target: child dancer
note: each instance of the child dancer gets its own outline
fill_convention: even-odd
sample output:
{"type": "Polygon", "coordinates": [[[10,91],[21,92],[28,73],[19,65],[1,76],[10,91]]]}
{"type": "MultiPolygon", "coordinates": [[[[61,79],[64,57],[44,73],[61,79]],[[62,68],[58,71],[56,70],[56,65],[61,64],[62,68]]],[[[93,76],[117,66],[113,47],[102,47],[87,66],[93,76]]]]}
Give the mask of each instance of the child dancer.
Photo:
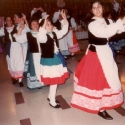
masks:
{"type": "Polygon", "coordinates": [[[30,28],[31,28],[30,32],[23,34],[21,33],[22,31],[17,34],[16,37],[17,41],[23,42],[23,41],[27,42],[28,40],[28,51],[26,60],[27,66],[27,71],[25,72],[25,76],[27,79],[27,86],[29,89],[33,89],[42,88],[42,86],[44,86],[43,82],[39,82],[41,81],[40,78],[40,60],[41,56],[40,43],[37,42],[37,38],[36,37],[38,33],[39,29],[39,23],[37,19],[38,18],[32,18],[30,21],[30,28]]]}
{"type": "Polygon", "coordinates": [[[60,108],[60,106],[56,101],[55,99],[56,95],[57,85],[59,84],[63,84],[65,81],[69,76],[68,72],[67,71],[65,60],[64,58],[59,51],[58,44],[57,38],[58,39],[62,37],[67,33],[68,29],[68,21],[67,21],[65,13],[63,11],[61,12],[63,19],[63,26],[62,30],[58,30],[53,27],[51,22],[48,18],[48,14],[45,19],[46,20],[42,20],[40,24],[41,28],[40,26],[39,32],[37,36],[38,43],[39,41],[40,43],[42,53],[41,58],[40,64],[41,62],[41,80],[44,84],[48,85],[46,84],[50,85],[50,89],[48,97],[49,103],[53,108],[60,108]]]}

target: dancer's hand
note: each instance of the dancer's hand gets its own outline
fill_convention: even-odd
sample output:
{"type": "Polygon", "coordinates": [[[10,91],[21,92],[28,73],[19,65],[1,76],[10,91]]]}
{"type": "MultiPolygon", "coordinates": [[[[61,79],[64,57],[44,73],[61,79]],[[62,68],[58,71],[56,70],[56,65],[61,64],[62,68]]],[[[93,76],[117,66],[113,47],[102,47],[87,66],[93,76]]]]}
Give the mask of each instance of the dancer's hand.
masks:
{"type": "Polygon", "coordinates": [[[44,23],[42,27],[45,29],[46,23],[47,25],[49,15],[46,15],[45,18],[44,23]]]}
{"type": "Polygon", "coordinates": [[[125,15],[122,19],[123,24],[125,25],[125,15]]]}
{"type": "Polygon", "coordinates": [[[23,30],[25,28],[25,24],[20,24],[19,29],[19,30],[23,30]]]}
{"type": "Polygon", "coordinates": [[[63,10],[62,8],[61,13],[62,17],[64,21],[64,25],[67,24],[68,24],[68,22],[64,8],[63,10]]]}
{"type": "Polygon", "coordinates": [[[26,19],[26,15],[24,14],[22,14],[22,17],[25,21],[26,19]]]}
{"type": "Polygon", "coordinates": [[[65,12],[64,8],[63,10],[62,8],[61,13],[63,19],[67,19],[65,12]]]}
{"type": "Polygon", "coordinates": [[[44,9],[41,7],[39,7],[38,10],[41,10],[39,11],[44,12],[44,9]]]}
{"type": "Polygon", "coordinates": [[[25,24],[20,24],[19,28],[17,32],[17,35],[21,35],[22,31],[25,27],[25,24]]]}

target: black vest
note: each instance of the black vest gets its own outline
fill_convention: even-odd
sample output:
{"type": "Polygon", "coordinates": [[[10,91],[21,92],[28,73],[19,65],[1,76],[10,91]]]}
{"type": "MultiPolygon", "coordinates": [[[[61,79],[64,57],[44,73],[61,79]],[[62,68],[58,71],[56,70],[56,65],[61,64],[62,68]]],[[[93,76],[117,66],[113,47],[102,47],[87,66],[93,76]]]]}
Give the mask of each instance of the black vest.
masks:
{"type": "Polygon", "coordinates": [[[28,44],[29,50],[31,53],[38,53],[39,52],[37,40],[35,37],[34,38],[30,32],[28,32],[27,35],[28,44]]]}
{"type": "MultiPolygon", "coordinates": [[[[62,28],[61,25],[61,21],[60,23],[59,18],[54,24],[55,27],[59,30],[63,29],[62,28]]],[[[71,17],[70,17],[68,18],[67,19],[69,24],[69,28],[72,27],[71,24],[71,17]]]]}
{"type": "MultiPolygon", "coordinates": [[[[88,31],[89,44],[99,45],[106,45],[108,41],[106,38],[99,38],[95,36],[88,30],[88,31]]],[[[95,46],[91,45],[90,45],[89,50],[90,50],[94,52],[96,52],[96,50],[95,46]]],[[[90,23],[96,19],[92,19],[89,23],[90,23]]],[[[103,31],[102,30],[102,32],[103,32],[103,31]]]]}
{"type": "MultiPolygon", "coordinates": [[[[9,42],[11,42],[10,38],[9,37],[9,33],[8,33],[6,28],[4,28],[5,36],[5,40],[6,44],[9,42]]],[[[12,41],[15,42],[16,42],[15,37],[14,39],[13,34],[17,33],[17,26],[14,26],[14,27],[11,33],[10,32],[12,39],[12,41]]]]}
{"type": "Polygon", "coordinates": [[[42,53],[41,57],[46,58],[53,58],[54,56],[54,42],[55,42],[57,47],[59,47],[59,46],[56,34],[54,33],[56,32],[52,32],[54,36],[52,39],[48,34],[46,34],[47,36],[47,42],[45,43],[40,43],[40,45],[42,53]]]}

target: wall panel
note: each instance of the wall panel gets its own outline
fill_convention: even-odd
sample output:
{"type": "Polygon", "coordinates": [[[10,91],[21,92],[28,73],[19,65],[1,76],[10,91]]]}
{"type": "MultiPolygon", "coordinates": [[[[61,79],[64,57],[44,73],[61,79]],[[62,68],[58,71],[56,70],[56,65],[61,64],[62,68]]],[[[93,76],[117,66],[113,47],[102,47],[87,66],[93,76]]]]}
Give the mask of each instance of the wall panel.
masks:
{"type": "MultiPolygon", "coordinates": [[[[56,4],[56,0],[0,0],[0,16],[7,15],[11,15],[11,17],[14,13],[19,12],[21,12],[26,14],[29,15],[31,10],[35,7],[39,7],[41,6],[46,10],[44,11],[48,10],[47,11],[52,13],[56,10],[57,6],[56,4]]],[[[66,4],[67,9],[68,8],[71,8],[75,14],[77,14],[79,10],[82,10],[85,16],[86,14],[89,10],[89,2],[92,0],[65,0],[66,4]]],[[[109,2],[113,0],[111,0],[104,0],[102,1],[109,2]]],[[[122,0],[116,0],[119,2],[122,0]]]]}
{"type": "MultiPolygon", "coordinates": [[[[0,0],[0,16],[5,15],[5,16],[8,15],[12,15],[17,12],[22,12],[26,14],[29,14],[31,10],[35,7],[39,7],[41,6],[46,10],[50,12],[51,12],[55,11],[57,7],[56,4],[56,0],[0,0]]],[[[76,11],[76,10],[81,9],[86,13],[88,10],[88,8],[86,6],[88,2],[88,0],[87,1],[83,0],[65,0],[66,2],[66,4],[67,8],[71,8],[76,11]]]]}

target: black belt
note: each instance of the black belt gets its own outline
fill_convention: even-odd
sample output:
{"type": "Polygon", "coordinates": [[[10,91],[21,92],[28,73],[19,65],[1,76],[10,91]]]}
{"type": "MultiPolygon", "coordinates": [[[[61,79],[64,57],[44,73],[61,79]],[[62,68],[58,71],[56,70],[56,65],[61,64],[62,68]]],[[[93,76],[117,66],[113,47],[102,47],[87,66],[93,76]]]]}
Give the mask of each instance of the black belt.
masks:
{"type": "Polygon", "coordinates": [[[93,52],[96,52],[96,47],[92,45],[90,45],[89,50],[93,52]]]}

